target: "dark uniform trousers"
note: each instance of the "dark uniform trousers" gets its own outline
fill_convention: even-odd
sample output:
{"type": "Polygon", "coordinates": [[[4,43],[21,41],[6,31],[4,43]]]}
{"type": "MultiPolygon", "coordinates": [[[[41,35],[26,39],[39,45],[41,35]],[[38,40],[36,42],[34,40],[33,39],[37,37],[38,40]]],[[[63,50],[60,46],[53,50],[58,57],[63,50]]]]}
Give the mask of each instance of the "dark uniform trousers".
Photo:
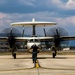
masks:
{"type": "Polygon", "coordinates": [[[33,62],[36,62],[37,58],[37,52],[33,52],[32,56],[33,62]]]}

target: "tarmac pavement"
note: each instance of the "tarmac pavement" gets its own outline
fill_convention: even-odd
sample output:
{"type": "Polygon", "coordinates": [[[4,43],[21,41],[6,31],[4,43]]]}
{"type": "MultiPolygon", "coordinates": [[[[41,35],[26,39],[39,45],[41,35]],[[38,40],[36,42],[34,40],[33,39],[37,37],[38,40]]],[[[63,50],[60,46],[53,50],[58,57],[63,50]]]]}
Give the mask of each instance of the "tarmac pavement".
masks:
{"type": "Polygon", "coordinates": [[[57,57],[53,59],[51,55],[38,55],[38,60],[40,67],[38,68],[34,67],[34,65],[31,58],[31,55],[17,55],[17,59],[12,59],[14,58],[10,55],[2,55],[4,56],[0,56],[0,75],[75,75],[75,55],[57,55],[57,57]]]}

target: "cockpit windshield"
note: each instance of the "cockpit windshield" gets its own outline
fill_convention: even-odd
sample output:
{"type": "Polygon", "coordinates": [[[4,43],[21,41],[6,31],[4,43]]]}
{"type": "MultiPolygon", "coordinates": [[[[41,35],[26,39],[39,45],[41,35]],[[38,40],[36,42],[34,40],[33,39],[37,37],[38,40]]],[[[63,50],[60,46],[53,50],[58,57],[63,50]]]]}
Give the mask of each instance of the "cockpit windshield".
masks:
{"type": "Polygon", "coordinates": [[[29,40],[29,42],[39,42],[39,40],[37,39],[33,39],[29,40]]]}

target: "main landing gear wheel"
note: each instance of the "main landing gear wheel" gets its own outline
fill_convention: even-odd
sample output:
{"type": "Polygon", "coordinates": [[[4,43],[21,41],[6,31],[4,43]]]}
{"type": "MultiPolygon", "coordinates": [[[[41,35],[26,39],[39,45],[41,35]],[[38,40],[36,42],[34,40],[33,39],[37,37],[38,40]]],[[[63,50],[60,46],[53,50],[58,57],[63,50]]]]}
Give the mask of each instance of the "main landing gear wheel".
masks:
{"type": "Polygon", "coordinates": [[[14,59],[16,59],[16,53],[13,54],[14,59]]]}
{"type": "Polygon", "coordinates": [[[12,50],[12,55],[14,58],[15,60],[16,58],[16,51],[12,50]]]}
{"type": "Polygon", "coordinates": [[[52,55],[54,59],[56,55],[56,54],[57,53],[53,53],[52,55]]]}

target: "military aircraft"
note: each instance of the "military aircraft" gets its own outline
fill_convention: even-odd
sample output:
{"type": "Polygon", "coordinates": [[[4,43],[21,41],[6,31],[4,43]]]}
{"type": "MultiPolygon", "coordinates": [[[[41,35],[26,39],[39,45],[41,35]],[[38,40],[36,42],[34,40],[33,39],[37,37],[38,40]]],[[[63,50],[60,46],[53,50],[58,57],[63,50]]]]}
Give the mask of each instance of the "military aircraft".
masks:
{"type": "MultiPolygon", "coordinates": [[[[45,22],[35,21],[34,17],[31,22],[21,22],[11,23],[12,27],[10,29],[10,33],[9,31],[6,37],[0,37],[0,42],[8,42],[10,50],[12,51],[12,55],[14,58],[15,60],[16,58],[16,47],[15,43],[18,42],[26,42],[27,44],[27,50],[30,50],[31,46],[35,43],[39,48],[42,47],[41,44],[41,42],[45,42],[46,45],[48,41],[49,42],[53,42],[53,44],[51,48],[52,48],[53,52],[52,56],[53,56],[54,59],[57,53],[57,49],[59,48],[61,41],[71,40],[69,39],[74,40],[75,40],[75,37],[73,36],[69,36],[65,35],[64,36],[65,32],[66,31],[62,32],[61,29],[56,28],[58,27],[54,28],[55,30],[52,29],[52,31],[48,31],[48,33],[53,32],[51,36],[49,33],[48,37],[46,31],[45,30],[45,26],[52,26],[58,24],[55,22],[45,22]],[[31,37],[27,37],[23,36],[24,34],[24,28],[23,31],[22,36],[18,37],[15,35],[14,36],[13,30],[14,32],[13,26],[23,26],[23,27],[27,26],[31,26],[32,28],[32,33],[31,37]],[[44,29],[45,37],[40,37],[36,36],[36,29],[34,29],[38,26],[44,26],[44,29]],[[60,32],[61,30],[61,34],[60,32]],[[63,36],[62,34],[63,32],[63,36]]],[[[6,31],[5,32],[6,34],[6,31]]]]}

